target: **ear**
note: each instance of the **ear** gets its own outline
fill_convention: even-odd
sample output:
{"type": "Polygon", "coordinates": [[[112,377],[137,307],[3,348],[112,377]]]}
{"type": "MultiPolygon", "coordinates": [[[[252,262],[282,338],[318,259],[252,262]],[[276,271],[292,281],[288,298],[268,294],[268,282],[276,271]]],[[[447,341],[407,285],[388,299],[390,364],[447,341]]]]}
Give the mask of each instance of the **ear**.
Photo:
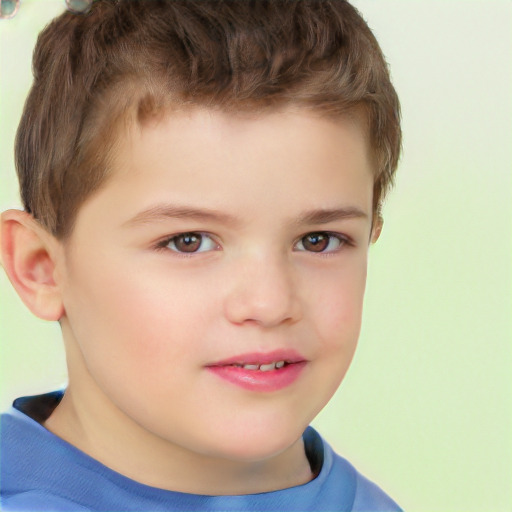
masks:
{"type": "Polygon", "coordinates": [[[371,235],[371,243],[375,243],[378,239],[379,238],[382,231],[384,221],[382,216],[380,214],[376,214],[373,223],[371,235]]]}
{"type": "Polygon", "coordinates": [[[42,319],[55,321],[60,319],[64,311],[59,289],[54,278],[58,244],[57,240],[27,213],[19,210],[8,210],[1,215],[1,248],[2,262],[9,279],[24,303],[35,315],[42,319]]]}

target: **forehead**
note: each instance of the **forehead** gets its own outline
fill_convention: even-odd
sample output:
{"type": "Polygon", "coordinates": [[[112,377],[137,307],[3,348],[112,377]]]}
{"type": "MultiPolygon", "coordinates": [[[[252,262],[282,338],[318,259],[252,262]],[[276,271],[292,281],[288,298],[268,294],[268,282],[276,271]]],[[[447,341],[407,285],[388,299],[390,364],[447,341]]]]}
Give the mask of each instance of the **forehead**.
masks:
{"type": "Polygon", "coordinates": [[[207,157],[209,166],[214,166],[218,161],[221,165],[240,158],[244,162],[267,160],[267,166],[271,164],[272,158],[290,162],[303,161],[305,165],[313,157],[319,164],[325,159],[338,159],[340,163],[358,160],[371,168],[371,154],[363,116],[356,112],[340,117],[328,117],[317,111],[296,106],[270,111],[227,111],[202,107],[191,107],[163,112],[142,122],[132,123],[120,131],[116,165],[117,170],[130,169],[140,160],[163,157],[163,148],[171,146],[176,159],[188,157],[190,165],[207,157]]]}
{"type": "Polygon", "coordinates": [[[303,211],[323,208],[356,207],[370,216],[373,182],[372,168],[365,131],[358,117],[331,119],[305,109],[296,108],[265,113],[232,113],[204,108],[195,108],[180,111],[174,110],[165,116],[129,126],[119,138],[110,178],[97,195],[109,203],[123,222],[134,215],[134,210],[143,211],[163,204],[192,205],[223,212],[233,217],[248,214],[262,218],[276,216],[299,217],[303,211]]]}

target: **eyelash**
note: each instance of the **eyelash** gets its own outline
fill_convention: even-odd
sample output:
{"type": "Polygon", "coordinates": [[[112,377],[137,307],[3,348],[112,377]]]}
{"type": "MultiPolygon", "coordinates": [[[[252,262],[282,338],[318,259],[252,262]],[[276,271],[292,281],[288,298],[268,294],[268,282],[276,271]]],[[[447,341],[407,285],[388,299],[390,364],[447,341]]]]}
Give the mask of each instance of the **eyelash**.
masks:
{"type": "MultiPolygon", "coordinates": [[[[301,250],[296,252],[307,252],[324,256],[331,256],[338,253],[345,247],[352,247],[355,245],[352,239],[349,237],[340,233],[324,231],[312,231],[302,236],[294,243],[294,247],[309,236],[316,235],[329,236],[328,246],[333,239],[337,239],[341,245],[334,250],[326,251],[313,251],[301,250]]],[[[163,250],[168,250],[181,257],[192,257],[203,252],[212,252],[210,251],[193,251],[189,252],[170,249],[168,246],[180,237],[187,235],[197,235],[211,239],[217,246],[219,245],[211,235],[207,233],[197,231],[189,231],[175,234],[160,241],[156,244],[155,249],[160,251],[163,250]]]]}
{"type": "Polygon", "coordinates": [[[339,247],[333,250],[327,251],[310,251],[304,250],[299,252],[307,252],[321,255],[325,257],[334,255],[338,253],[345,247],[354,246],[353,240],[347,236],[340,233],[324,231],[315,231],[304,234],[297,242],[295,242],[294,246],[301,242],[309,236],[316,235],[326,236],[329,237],[328,247],[333,239],[338,240],[339,244],[339,247]]]}
{"type": "Polygon", "coordinates": [[[207,237],[211,239],[214,244],[218,245],[212,236],[207,233],[201,232],[191,231],[189,232],[184,232],[173,235],[164,239],[157,243],[155,248],[158,250],[167,250],[172,252],[182,257],[191,257],[200,253],[209,251],[199,251],[191,252],[179,251],[171,249],[168,246],[177,239],[186,235],[198,235],[203,238],[207,237]]]}

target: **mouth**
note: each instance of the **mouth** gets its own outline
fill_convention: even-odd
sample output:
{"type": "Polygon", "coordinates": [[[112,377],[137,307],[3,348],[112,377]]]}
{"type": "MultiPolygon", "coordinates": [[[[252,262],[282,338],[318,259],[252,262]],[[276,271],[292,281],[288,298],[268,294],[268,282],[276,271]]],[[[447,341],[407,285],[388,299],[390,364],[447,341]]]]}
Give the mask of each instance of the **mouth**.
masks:
{"type": "Polygon", "coordinates": [[[259,352],[241,354],[233,357],[210,364],[208,367],[231,366],[243,368],[252,371],[270,371],[283,368],[289,365],[307,361],[300,353],[294,350],[276,350],[274,351],[265,353],[259,352]]]}
{"type": "Polygon", "coordinates": [[[276,391],[289,386],[297,380],[308,362],[302,355],[295,351],[284,351],[280,350],[268,353],[259,353],[243,354],[205,366],[209,371],[222,379],[247,390],[265,392],[276,391]]]}
{"type": "Polygon", "coordinates": [[[294,364],[283,360],[279,361],[266,364],[256,363],[243,364],[241,363],[236,363],[230,366],[237,367],[252,371],[263,371],[263,372],[276,370],[280,369],[289,364],[294,364]]]}

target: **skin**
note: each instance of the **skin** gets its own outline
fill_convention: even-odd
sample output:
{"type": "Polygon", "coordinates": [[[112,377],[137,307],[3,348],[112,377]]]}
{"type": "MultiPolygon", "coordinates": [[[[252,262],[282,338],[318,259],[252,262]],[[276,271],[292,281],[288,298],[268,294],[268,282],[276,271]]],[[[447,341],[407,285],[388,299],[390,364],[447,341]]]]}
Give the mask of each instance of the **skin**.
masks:
{"type": "Polygon", "coordinates": [[[24,273],[46,285],[49,298],[40,293],[32,309],[42,317],[58,317],[62,327],[68,363],[69,386],[63,400],[44,426],[111,468],[143,484],[197,494],[248,494],[275,490],[302,484],[313,479],[300,435],[337,390],[352,360],[359,334],[366,277],[369,240],[377,238],[380,228],[371,229],[373,176],[365,135],[356,119],[329,120],[300,109],[244,117],[198,108],[170,116],[142,128],[133,126],[123,139],[112,176],[80,209],[71,238],[61,243],[14,214],[3,217],[10,261],[16,261],[15,248],[24,238],[40,239],[49,257],[31,260],[31,270],[24,273]],[[207,371],[204,366],[245,352],[268,352],[278,349],[296,349],[309,362],[293,385],[274,392],[255,392],[240,388],[207,371]],[[146,215],[143,221],[139,212],[168,204],[222,212],[221,219],[146,215]],[[362,215],[323,222],[299,221],[305,211],[356,208],[362,215]],[[170,237],[187,232],[205,233],[199,252],[179,253],[183,240],[170,237]],[[338,232],[321,253],[307,244],[307,233],[338,232]]]}

